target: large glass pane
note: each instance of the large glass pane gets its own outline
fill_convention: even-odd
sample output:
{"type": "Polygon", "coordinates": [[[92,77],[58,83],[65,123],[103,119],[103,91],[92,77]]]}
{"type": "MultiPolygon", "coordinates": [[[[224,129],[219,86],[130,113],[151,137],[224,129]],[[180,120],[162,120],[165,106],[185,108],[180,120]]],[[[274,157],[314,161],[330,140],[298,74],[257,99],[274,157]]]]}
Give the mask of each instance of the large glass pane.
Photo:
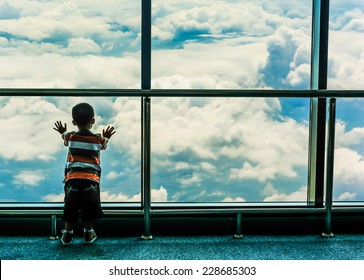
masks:
{"type": "Polygon", "coordinates": [[[13,88],[140,88],[140,17],[141,12],[140,1],[118,0],[85,0],[36,0],[32,1],[24,0],[0,0],[0,87],[13,88]]]}
{"type": "Polygon", "coordinates": [[[311,1],[304,0],[292,1],[246,0],[242,1],[230,0],[207,0],[203,1],[191,0],[176,1],[170,0],[153,0],[152,52],[152,88],[267,88],[280,89],[309,89],[311,36],[311,1]]]}
{"type": "MultiPolygon", "coordinates": [[[[309,101],[305,99],[231,99],[174,98],[170,99],[153,99],[152,116],[152,181],[154,193],[164,197],[154,197],[154,201],[307,201],[307,181],[308,119],[309,101]]],[[[182,1],[154,0],[153,5],[152,50],[152,88],[238,89],[310,89],[311,29],[312,2],[303,1],[238,1],[230,0],[218,1],[210,0],[202,1],[186,0],[182,1]]]]}
{"type": "Polygon", "coordinates": [[[2,97],[0,101],[0,155],[0,202],[62,202],[64,197],[63,190],[63,182],[64,170],[68,148],[63,145],[63,141],[58,133],[52,129],[57,120],[67,123],[68,131],[77,130],[72,124],[71,109],[74,105],[80,102],[87,102],[93,105],[96,115],[96,121],[92,131],[96,133],[102,133],[102,129],[112,124],[116,130],[116,134],[112,136],[106,150],[101,152],[101,164],[102,168],[101,183],[101,196],[102,202],[140,201],[140,133],[141,129],[140,124],[140,98],[74,98],[50,97],[46,98],[34,97],[21,98],[17,97],[2,97]]]}
{"type": "Polygon", "coordinates": [[[364,31],[364,2],[359,0],[350,0],[346,1],[332,0],[330,4],[329,57],[328,88],[333,89],[363,89],[363,83],[362,78],[364,74],[364,43],[362,39],[364,31]]]}
{"type": "MultiPolygon", "coordinates": [[[[364,44],[362,39],[364,35],[364,2],[355,0],[343,1],[330,1],[331,6],[330,13],[329,56],[329,66],[328,89],[358,89],[362,90],[364,85],[362,77],[364,76],[364,44]]],[[[364,163],[363,159],[364,153],[363,146],[364,148],[364,122],[363,99],[339,99],[337,104],[336,143],[335,156],[334,199],[337,201],[364,201],[364,190],[362,187],[364,182],[363,171],[364,163]]]]}
{"type": "Polygon", "coordinates": [[[283,108],[279,99],[213,98],[154,98],[152,110],[152,200],[161,202],[307,202],[308,124],[308,99],[284,100],[292,106],[283,108]]]}
{"type": "Polygon", "coordinates": [[[364,165],[364,109],[364,99],[339,99],[337,103],[336,142],[335,153],[334,172],[334,200],[339,201],[364,201],[364,191],[363,187],[364,179],[364,175],[363,171],[364,165]]]}

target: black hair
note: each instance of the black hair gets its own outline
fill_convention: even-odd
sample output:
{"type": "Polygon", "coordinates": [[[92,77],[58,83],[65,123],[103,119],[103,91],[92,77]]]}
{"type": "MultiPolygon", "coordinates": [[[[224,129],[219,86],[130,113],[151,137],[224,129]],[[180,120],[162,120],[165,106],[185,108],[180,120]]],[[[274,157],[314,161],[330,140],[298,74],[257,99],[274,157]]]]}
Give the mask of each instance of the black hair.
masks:
{"type": "Polygon", "coordinates": [[[76,123],[78,125],[84,126],[88,124],[94,117],[94,110],[92,106],[87,103],[79,103],[72,108],[72,117],[73,119],[76,123]]]}

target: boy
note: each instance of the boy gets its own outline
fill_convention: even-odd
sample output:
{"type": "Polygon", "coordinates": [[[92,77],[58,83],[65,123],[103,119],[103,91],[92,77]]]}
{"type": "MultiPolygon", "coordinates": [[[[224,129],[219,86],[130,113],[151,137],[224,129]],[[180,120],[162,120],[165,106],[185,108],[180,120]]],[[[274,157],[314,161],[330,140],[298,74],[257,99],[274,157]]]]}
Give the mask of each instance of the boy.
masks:
{"type": "Polygon", "coordinates": [[[99,134],[93,134],[90,130],[95,122],[94,111],[92,106],[86,103],[80,103],[73,107],[72,112],[72,123],[78,127],[78,132],[67,132],[67,124],[63,126],[61,121],[57,121],[53,129],[57,131],[61,134],[64,141],[64,145],[69,147],[64,179],[65,203],[63,213],[63,219],[65,223],[65,228],[62,232],[61,242],[64,246],[71,245],[73,238],[73,229],[80,216],[84,224],[84,241],[87,245],[93,243],[97,237],[93,227],[93,222],[102,216],[102,212],[100,198],[100,187],[99,187],[101,171],[100,162],[100,150],[106,149],[108,140],[115,132],[114,127],[109,126],[103,131],[102,136],[99,134]]]}

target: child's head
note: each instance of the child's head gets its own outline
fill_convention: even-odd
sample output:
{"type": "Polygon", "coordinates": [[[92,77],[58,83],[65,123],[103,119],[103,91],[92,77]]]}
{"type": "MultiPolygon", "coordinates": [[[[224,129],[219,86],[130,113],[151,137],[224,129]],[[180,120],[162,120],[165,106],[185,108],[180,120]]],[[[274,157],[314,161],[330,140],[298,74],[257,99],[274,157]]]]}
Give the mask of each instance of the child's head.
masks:
{"type": "Polygon", "coordinates": [[[92,106],[87,103],[79,103],[72,108],[72,112],[73,124],[83,128],[91,128],[91,127],[94,122],[94,110],[92,106]]]}

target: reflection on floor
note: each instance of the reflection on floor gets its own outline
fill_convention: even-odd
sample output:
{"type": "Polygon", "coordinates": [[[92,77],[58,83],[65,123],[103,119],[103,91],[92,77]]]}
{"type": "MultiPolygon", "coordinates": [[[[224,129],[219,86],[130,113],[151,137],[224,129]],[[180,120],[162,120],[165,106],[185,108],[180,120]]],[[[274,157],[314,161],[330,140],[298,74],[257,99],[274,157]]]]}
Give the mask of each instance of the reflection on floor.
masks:
{"type": "Polygon", "coordinates": [[[231,236],[156,236],[153,240],[145,241],[137,237],[101,237],[90,245],[84,245],[82,237],[76,236],[72,245],[68,247],[63,247],[58,240],[50,241],[46,237],[0,236],[0,259],[5,260],[228,260],[232,259],[259,260],[364,260],[364,235],[358,234],[340,234],[333,238],[325,239],[318,235],[251,235],[247,235],[240,239],[235,239],[231,236]]]}

